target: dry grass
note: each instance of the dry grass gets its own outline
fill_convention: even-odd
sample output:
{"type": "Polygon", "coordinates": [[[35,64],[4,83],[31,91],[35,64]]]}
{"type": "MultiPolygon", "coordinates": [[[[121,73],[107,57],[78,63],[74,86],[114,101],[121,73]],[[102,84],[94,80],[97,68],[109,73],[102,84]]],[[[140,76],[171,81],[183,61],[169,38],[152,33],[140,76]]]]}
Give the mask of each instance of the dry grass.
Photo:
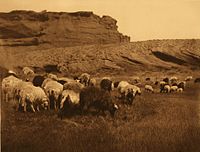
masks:
{"type": "Polygon", "coordinates": [[[198,108],[200,102],[198,98],[198,87],[191,84],[184,93],[180,94],[176,93],[172,94],[162,94],[158,93],[152,94],[144,93],[140,96],[138,96],[132,106],[120,105],[120,109],[113,120],[108,113],[105,117],[88,115],[84,116],[77,115],[63,120],[58,119],[56,113],[52,111],[42,111],[34,114],[26,112],[28,113],[17,112],[13,109],[13,105],[6,103],[2,100],[1,111],[1,124],[2,128],[1,132],[2,136],[2,151],[33,152],[47,151],[51,152],[60,151],[110,151],[118,151],[157,152],[190,152],[199,152],[200,148],[199,144],[200,140],[200,127],[198,113],[199,113],[198,108]]]}

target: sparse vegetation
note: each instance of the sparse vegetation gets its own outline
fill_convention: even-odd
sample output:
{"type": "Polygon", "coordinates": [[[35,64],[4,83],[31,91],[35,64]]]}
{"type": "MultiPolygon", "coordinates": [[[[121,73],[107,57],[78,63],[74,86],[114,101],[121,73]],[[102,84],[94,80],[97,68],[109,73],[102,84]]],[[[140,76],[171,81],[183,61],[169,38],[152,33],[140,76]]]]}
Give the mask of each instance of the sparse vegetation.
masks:
{"type": "MultiPolygon", "coordinates": [[[[89,115],[76,115],[70,118],[66,118],[61,121],[57,116],[56,112],[52,111],[43,111],[36,113],[27,113],[17,112],[13,109],[13,105],[8,104],[1,100],[1,122],[2,128],[1,132],[2,138],[2,151],[53,151],[96,151],[113,151],[120,152],[125,151],[158,152],[162,151],[165,152],[175,152],[179,151],[184,152],[198,152],[200,149],[199,145],[200,137],[200,127],[198,114],[200,102],[198,96],[199,95],[198,84],[196,85],[190,82],[184,93],[178,94],[177,93],[167,94],[153,93],[155,94],[144,93],[136,98],[132,106],[124,105],[120,104],[120,109],[113,118],[107,113],[106,117],[89,115]]],[[[120,103],[116,97],[115,102],[120,103]]],[[[117,92],[113,92],[113,97],[117,92]]]]}

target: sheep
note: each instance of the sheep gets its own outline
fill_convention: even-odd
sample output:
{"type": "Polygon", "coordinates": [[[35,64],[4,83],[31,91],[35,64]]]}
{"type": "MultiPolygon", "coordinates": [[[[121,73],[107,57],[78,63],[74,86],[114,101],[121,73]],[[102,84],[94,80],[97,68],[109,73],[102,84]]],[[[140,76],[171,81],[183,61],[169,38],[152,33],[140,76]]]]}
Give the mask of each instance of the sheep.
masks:
{"type": "Polygon", "coordinates": [[[63,85],[68,82],[74,82],[75,80],[70,78],[64,77],[60,77],[62,78],[58,78],[57,82],[58,82],[63,85]]]}
{"type": "Polygon", "coordinates": [[[22,92],[24,89],[25,91],[27,87],[32,86],[33,86],[32,82],[29,82],[21,81],[15,86],[14,91],[14,97],[17,102],[16,110],[17,112],[20,105],[21,107],[21,102],[22,92]]]}
{"type": "Polygon", "coordinates": [[[54,74],[51,73],[47,74],[47,77],[53,80],[57,81],[58,79],[58,77],[54,74]]]}
{"type": "Polygon", "coordinates": [[[168,79],[167,77],[162,80],[167,84],[169,84],[169,80],[170,82],[169,77],[168,79]]]}
{"type": "Polygon", "coordinates": [[[102,111],[101,112],[109,111],[112,117],[114,117],[114,115],[118,107],[113,101],[110,93],[109,92],[96,87],[87,87],[82,90],[80,94],[80,109],[82,112],[87,111],[88,111],[90,107],[94,107],[98,112],[102,111]]]}
{"type": "Polygon", "coordinates": [[[168,84],[164,81],[160,81],[159,84],[160,82],[160,93],[164,91],[164,86],[168,84]]]}
{"type": "Polygon", "coordinates": [[[83,85],[88,86],[89,85],[90,75],[87,73],[82,73],[84,74],[80,74],[82,75],[78,77],[78,80],[80,80],[80,83],[85,84],[83,85]]]}
{"type": "Polygon", "coordinates": [[[179,79],[175,76],[174,76],[169,79],[171,83],[172,85],[172,83],[176,83],[178,80],[179,79]]]}
{"type": "Polygon", "coordinates": [[[119,83],[117,87],[118,91],[121,93],[125,92],[124,91],[124,88],[128,85],[130,84],[126,81],[122,81],[120,82],[119,83]]]}
{"type": "Polygon", "coordinates": [[[38,86],[42,87],[42,83],[44,82],[45,78],[45,77],[41,75],[37,75],[33,78],[32,82],[34,86],[38,86]]]}
{"type": "Polygon", "coordinates": [[[12,70],[9,70],[6,77],[7,77],[11,75],[12,75],[17,78],[18,78],[17,74],[15,74],[17,73],[12,70]]]}
{"type": "Polygon", "coordinates": [[[96,86],[97,83],[95,78],[91,78],[89,81],[89,86],[96,86]]]}
{"type": "Polygon", "coordinates": [[[114,82],[114,88],[117,88],[120,82],[121,81],[118,81],[114,82]]]}
{"type": "Polygon", "coordinates": [[[22,70],[24,74],[24,75],[28,76],[29,74],[30,76],[34,75],[34,71],[30,68],[28,67],[24,67],[22,70]]]}
{"type": "Polygon", "coordinates": [[[18,84],[18,83],[22,81],[23,80],[21,80],[17,78],[12,75],[10,76],[9,76],[3,79],[2,82],[2,86],[3,96],[5,96],[6,103],[7,101],[8,103],[8,99],[11,97],[14,97],[14,90],[18,84]]]}
{"type": "Polygon", "coordinates": [[[186,81],[183,81],[178,83],[178,88],[182,88],[184,90],[186,85],[186,81]]]}
{"type": "Polygon", "coordinates": [[[122,96],[122,99],[125,99],[123,100],[131,105],[133,102],[133,101],[137,94],[140,95],[141,95],[141,89],[138,87],[134,85],[128,84],[130,85],[128,85],[124,88],[124,92],[121,92],[122,96]]]}
{"type": "Polygon", "coordinates": [[[150,81],[151,79],[152,78],[148,77],[144,80],[146,81],[150,81]]]}
{"type": "Polygon", "coordinates": [[[171,92],[176,92],[178,90],[178,86],[171,86],[170,91],[171,92]]]}
{"type": "Polygon", "coordinates": [[[63,86],[63,90],[72,90],[76,92],[80,92],[84,87],[84,85],[80,83],[73,80],[73,81],[65,83],[63,86]]]}
{"type": "Polygon", "coordinates": [[[47,80],[43,86],[44,89],[46,94],[47,94],[48,97],[50,102],[49,106],[49,110],[51,108],[52,104],[55,105],[53,106],[56,111],[58,106],[57,103],[58,105],[58,99],[60,94],[62,93],[63,89],[63,85],[59,83],[58,82],[53,80],[48,80],[47,78],[48,82],[47,80]]]}
{"type": "Polygon", "coordinates": [[[163,91],[164,92],[169,93],[171,88],[169,85],[165,85],[163,91]]]}
{"type": "Polygon", "coordinates": [[[58,115],[62,120],[63,115],[66,114],[70,114],[70,115],[77,111],[79,107],[80,95],[80,93],[75,92],[72,90],[64,90],[60,96],[59,99],[60,97],[60,110],[58,114],[58,115]]]}
{"type": "Polygon", "coordinates": [[[200,83],[200,78],[196,78],[194,81],[194,83],[200,83]]]}
{"type": "Polygon", "coordinates": [[[194,78],[191,76],[187,76],[185,79],[185,81],[190,81],[194,78]]]}
{"type": "Polygon", "coordinates": [[[38,108],[41,106],[45,109],[47,109],[49,101],[47,96],[42,88],[33,86],[34,85],[26,85],[26,87],[22,88],[24,89],[20,91],[20,97],[21,99],[19,104],[21,104],[24,108],[24,112],[26,112],[27,103],[30,104],[30,105],[32,112],[36,112],[35,111],[34,105],[36,105],[37,111],[41,110],[38,108]]]}
{"type": "Polygon", "coordinates": [[[140,81],[140,77],[136,76],[132,77],[132,78],[134,82],[135,83],[139,83],[140,81]]]}
{"type": "Polygon", "coordinates": [[[154,93],[154,90],[152,86],[150,85],[145,85],[145,89],[146,91],[154,93]]]}
{"type": "Polygon", "coordinates": [[[183,89],[182,88],[178,88],[177,91],[178,92],[182,93],[183,91],[183,89]]]}
{"type": "Polygon", "coordinates": [[[114,89],[114,86],[112,81],[108,79],[102,79],[100,83],[100,85],[101,89],[109,91],[109,92],[114,89]]]}

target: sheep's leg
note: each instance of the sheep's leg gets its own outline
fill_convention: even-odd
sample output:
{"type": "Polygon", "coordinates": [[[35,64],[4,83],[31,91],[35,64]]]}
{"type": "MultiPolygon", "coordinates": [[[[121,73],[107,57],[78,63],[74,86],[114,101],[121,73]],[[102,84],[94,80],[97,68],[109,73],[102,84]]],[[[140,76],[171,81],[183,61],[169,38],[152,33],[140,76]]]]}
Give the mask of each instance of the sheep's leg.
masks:
{"type": "Polygon", "coordinates": [[[54,109],[57,110],[57,103],[58,102],[54,101],[54,109]]]}
{"type": "Polygon", "coordinates": [[[8,93],[6,93],[5,96],[6,100],[5,98],[6,102],[8,102],[8,93]]]}
{"type": "Polygon", "coordinates": [[[24,112],[28,111],[27,110],[27,106],[26,108],[27,105],[25,101],[24,103],[24,112]]]}
{"type": "Polygon", "coordinates": [[[38,104],[36,108],[38,112],[39,110],[40,112],[39,106],[38,104]]]}
{"type": "Polygon", "coordinates": [[[32,112],[36,113],[35,112],[35,110],[33,104],[30,105],[32,112]]]}

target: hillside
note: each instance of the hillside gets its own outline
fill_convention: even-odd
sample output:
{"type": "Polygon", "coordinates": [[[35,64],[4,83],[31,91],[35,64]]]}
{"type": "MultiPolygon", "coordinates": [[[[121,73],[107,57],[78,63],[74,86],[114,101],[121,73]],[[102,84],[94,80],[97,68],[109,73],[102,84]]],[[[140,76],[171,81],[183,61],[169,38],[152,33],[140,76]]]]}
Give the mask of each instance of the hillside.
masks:
{"type": "Polygon", "coordinates": [[[0,13],[0,39],[3,41],[0,45],[5,46],[36,46],[40,45],[53,46],[57,47],[58,46],[74,46],[86,44],[105,44],[112,43],[129,42],[131,37],[125,36],[118,32],[117,21],[109,16],[104,16],[100,17],[96,15],[91,12],[76,12],[72,13],[60,12],[50,12],[42,11],[44,12],[24,11],[13,11],[8,13],[0,13]]]}
{"type": "Polygon", "coordinates": [[[3,58],[2,61],[4,61],[4,66],[10,69],[15,68],[21,66],[29,66],[33,67],[37,70],[42,71],[45,65],[49,65],[55,68],[62,73],[67,75],[71,75],[78,74],[83,72],[87,72],[94,75],[108,75],[117,74],[122,75],[143,74],[148,71],[153,72],[159,72],[160,74],[173,73],[177,73],[182,72],[186,74],[188,73],[195,72],[199,73],[200,67],[200,40],[190,39],[192,40],[156,40],[139,42],[135,42],[119,44],[95,45],[88,45],[72,47],[61,47],[57,48],[45,49],[39,47],[35,48],[29,47],[3,47],[4,53],[0,54],[3,58]]]}

